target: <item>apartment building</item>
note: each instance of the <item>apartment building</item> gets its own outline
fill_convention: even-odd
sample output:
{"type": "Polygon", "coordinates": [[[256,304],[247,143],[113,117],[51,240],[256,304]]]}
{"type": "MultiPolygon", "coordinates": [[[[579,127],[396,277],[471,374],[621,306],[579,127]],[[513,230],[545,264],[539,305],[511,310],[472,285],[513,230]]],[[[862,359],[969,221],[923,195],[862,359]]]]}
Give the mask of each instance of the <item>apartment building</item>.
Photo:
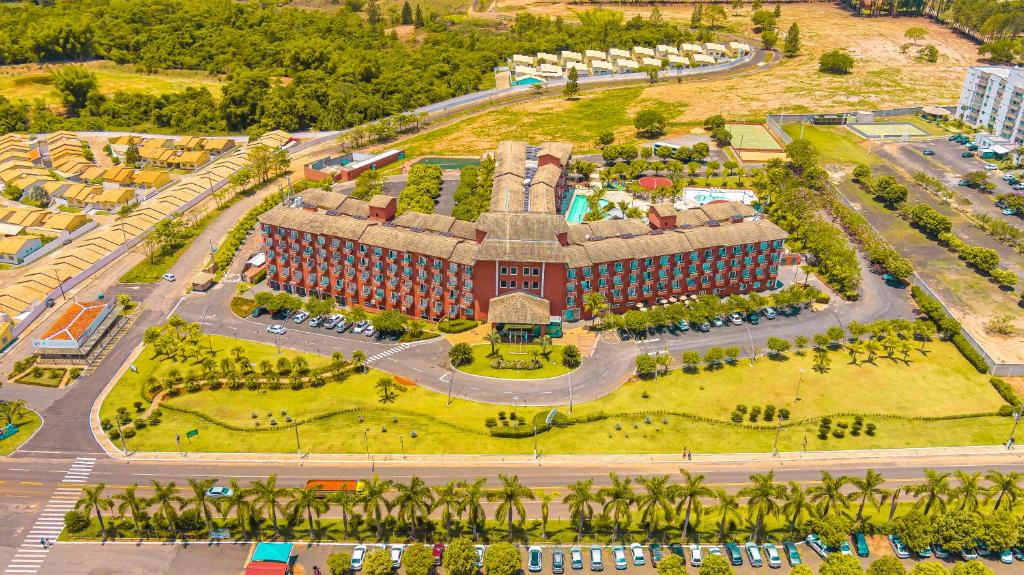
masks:
{"type": "Polygon", "coordinates": [[[502,322],[534,324],[544,308],[553,321],[573,321],[589,317],[582,304],[587,293],[602,293],[615,312],[708,292],[721,296],[776,288],[776,278],[786,233],[743,203],[722,202],[680,212],[668,204],[652,205],[647,218],[568,224],[559,209],[572,148],[555,143],[533,147],[521,142],[502,142],[494,153],[496,166],[490,209],[472,223],[437,214],[396,213],[396,199],[379,195],[366,202],[333,192],[309,190],[260,216],[259,224],[268,264],[268,286],[301,296],[333,297],[339,304],[381,309],[398,309],[411,316],[436,320],[447,316],[487,320],[496,309],[502,322]]]}
{"type": "Polygon", "coordinates": [[[1024,98],[1024,71],[1014,67],[994,66],[975,66],[969,68],[962,88],[955,116],[971,126],[985,130],[997,139],[1005,141],[1013,146],[1021,145],[1024,141],[1021,105],[1024,98]]]}

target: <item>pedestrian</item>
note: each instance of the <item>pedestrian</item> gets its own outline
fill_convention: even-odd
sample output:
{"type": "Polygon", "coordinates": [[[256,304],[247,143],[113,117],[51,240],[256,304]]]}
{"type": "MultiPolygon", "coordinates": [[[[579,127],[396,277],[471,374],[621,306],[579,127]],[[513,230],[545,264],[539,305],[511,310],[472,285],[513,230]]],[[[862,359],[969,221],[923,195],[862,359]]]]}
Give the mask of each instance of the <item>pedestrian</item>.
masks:
{"type": "Polygon", "coordinates": [[[40,538],[40,543],[43,549],[45,549],[47,548],[46,544],[46,540],[44,538],[40,538]]]}
{"type": "Polygon", "coordinates": [[[688,457],[687,455],[688,460],[692,461],[692,452],[688,452],[688,457]]]}
{"type": "Polygon", "coordinates": [[[47,547],[50,547],[54,545],[54,541],[51,539],[47,539],[47,547]]]}

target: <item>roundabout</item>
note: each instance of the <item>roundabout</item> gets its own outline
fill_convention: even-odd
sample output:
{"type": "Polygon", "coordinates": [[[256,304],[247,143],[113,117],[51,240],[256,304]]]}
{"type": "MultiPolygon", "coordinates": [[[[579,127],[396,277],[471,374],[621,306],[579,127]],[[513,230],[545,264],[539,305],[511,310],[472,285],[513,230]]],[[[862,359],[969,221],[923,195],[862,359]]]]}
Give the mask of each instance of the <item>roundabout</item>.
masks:
{"type": "Polygon", "coordinates": [[[503,343],[493,345],[485,343],[471,346],[472,354],[469,363],[460,365],[456,368],[464,374],[482,377],[511,380],[532,380],[553,378],[571,373],[579,368],[579,350],[574,346],[552,345],[544,346],[537,344],[522,344],[503,343]],[[566,359],[567,352],[570,358],[575,354],[577,367],[569,367],[575,362],[566,359]]]}

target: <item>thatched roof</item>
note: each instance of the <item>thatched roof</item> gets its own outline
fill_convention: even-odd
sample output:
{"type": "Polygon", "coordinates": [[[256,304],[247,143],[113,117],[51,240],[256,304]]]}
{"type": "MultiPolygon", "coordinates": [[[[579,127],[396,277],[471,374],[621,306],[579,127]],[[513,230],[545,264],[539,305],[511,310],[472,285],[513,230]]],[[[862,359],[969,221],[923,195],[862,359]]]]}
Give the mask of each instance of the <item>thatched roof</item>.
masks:
{"type": "Polygon", "coordinates": [[[488,319],[491,323],[502,324],[519,324],[546,325],[550,320],[550,301],[522,292],[514,292],[490,299],[488,309],[488,319]]]}

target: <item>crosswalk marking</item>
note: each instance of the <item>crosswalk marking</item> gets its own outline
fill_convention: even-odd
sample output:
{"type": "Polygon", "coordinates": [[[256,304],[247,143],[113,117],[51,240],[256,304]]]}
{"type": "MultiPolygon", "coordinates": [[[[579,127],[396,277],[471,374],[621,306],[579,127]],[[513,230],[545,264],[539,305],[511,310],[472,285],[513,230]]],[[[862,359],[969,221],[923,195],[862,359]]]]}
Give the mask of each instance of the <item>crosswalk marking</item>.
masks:
{"type": "MultiPolygon", "coordinates": [[[[3,574],[20,574],[33,575],[39,572],[49,551],[49,547],[42,546],[40,540],[56,541],[64,527],[64,514],[74,508],[82,492],[81,487],[62,485],[57,488],[39,515],[20,546],[16,550],[14,555],[8,562],[3,574]]],[[[96,462],[95,457],[77,457],[65,472],[62,483],[67,484],[86,483],[96,462]]]]}
{"type": "Polygon", "coordinates": [[[433,340],[422,340],[415,342],[404,342],[383,351],[377,353],[368,357],[366,361],[368,364],[376,362],[386,358],[392,355],[421,344],[430,342],[433,340]]]}

